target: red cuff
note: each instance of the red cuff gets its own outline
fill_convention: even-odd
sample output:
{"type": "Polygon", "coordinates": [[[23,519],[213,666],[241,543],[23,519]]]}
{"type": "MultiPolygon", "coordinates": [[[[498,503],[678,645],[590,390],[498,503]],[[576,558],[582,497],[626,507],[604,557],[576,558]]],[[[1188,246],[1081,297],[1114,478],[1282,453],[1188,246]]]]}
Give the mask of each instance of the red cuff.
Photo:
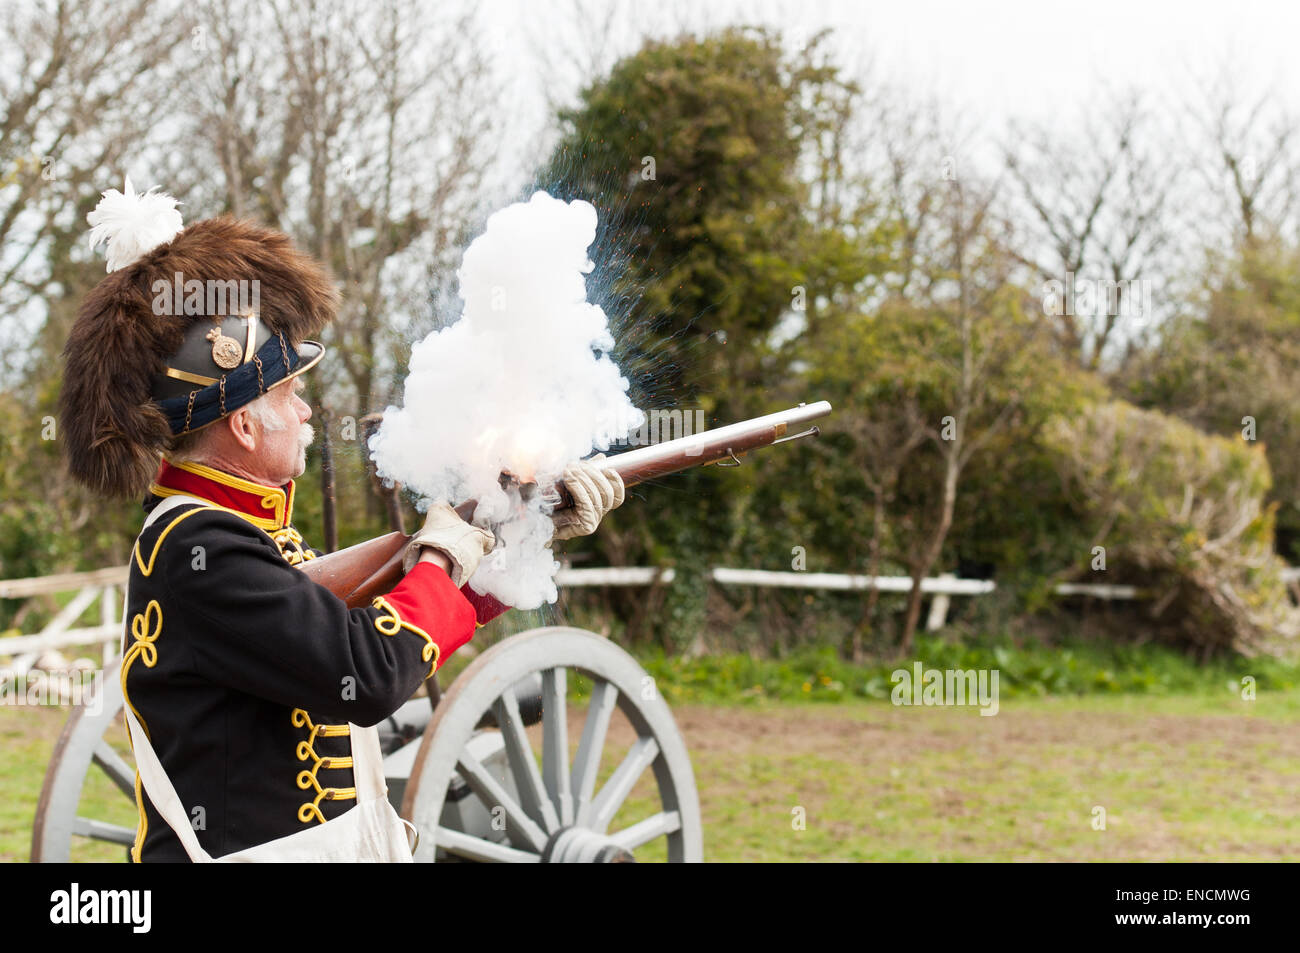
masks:
{"type": "Polygon", "coordinates": [[[453,584],[444,570],[429,562],[419,562],[384,599],[402,622],[421,628],[438,648],[438,664],[443,664],[450,655],[473,637],[477,621],[475,607],[453,584]]]}
{"type": "Polygon", "coordinates": [[[459,590],[475,609],[477,625],[483,625],[512,608],[490,595],[477,593],[467,583],[459,590]]]}

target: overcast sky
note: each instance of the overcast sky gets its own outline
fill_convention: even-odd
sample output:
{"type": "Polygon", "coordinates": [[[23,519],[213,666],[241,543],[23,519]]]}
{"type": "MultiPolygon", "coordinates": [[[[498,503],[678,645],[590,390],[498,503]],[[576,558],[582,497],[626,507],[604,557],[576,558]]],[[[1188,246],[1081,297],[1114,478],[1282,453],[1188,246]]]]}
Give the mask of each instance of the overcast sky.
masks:
{"type": "Polygon", "coordinates": [[[874,53],[884,72],[919,90],[996,117],[1042,115],[1093,97],[1104,82],[1136,86],[1158,92],[1178,92],[1194,75],[1213,72],[1220,63],[1228,62],[1258,83],[1275,82],[1279,90],[1296,90],[1295,45],[1300,33],[1300,4],[1283,2],[1156,2],[1104,0],[1083,3],[1039,2],[954,3],[924,0],[884,3],[845,3],[808,1],[809,16],[842,28],[843,33],[859,37],[874,53]]]}
{"type": "Polygon", "coordinates": [[[628,3],[587,0],[486,0],[481,6],[486,41],[499,52],[502,68],[515,90],[511,99],[525,116],[543,117],[539,87],[548,75],[566,85],[555,69],[545,73],[537,68],[539,46],[562,60],[566,46],[575,42],[575,7],[588,11],[581,19],[597,21],[612,7],[619,48],[626,52],[643,32],[672,32],[678,23],[766,22],[810,34],[827,25],[835,28],[841,47],[875,65],[875,77],[897,83],[919,98],[934,96],[980,127],[1001,128],[1009,118],[1068,119],[1111,86],[1119,90],[1137,86],[1170,106],[1188,97],[1197,79],[1216,75],[1226,66],[1241,82],[1245,99],[1269,90],[1280,104],[1294,104],[1300,79],[1296,48],[1300,40],[1300,3],[1257,0],[1156,2],[1149,0],[950,2],[946,0],[800,0],[713,0],[706,4],[668,0],[628,3]]]}

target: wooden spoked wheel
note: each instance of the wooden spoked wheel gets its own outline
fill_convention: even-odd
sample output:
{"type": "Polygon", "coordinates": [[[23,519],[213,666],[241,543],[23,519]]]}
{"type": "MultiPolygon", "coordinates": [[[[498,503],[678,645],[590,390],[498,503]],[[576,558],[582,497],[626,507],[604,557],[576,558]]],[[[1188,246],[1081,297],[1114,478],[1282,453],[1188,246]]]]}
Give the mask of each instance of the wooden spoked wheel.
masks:
{"type": "Polygon", "coordinates": [[[122,845],[122,860],[135,839],[135,828],[79,813],[83,789],[91,772],[102,772],[130,804],[130,816],[135,814],[135,769],[129,755],[124,756],[108,741],[113,729],[121,727],[123,702],[119,676],[120,658],[107,667],[96,695],[73,710],[55,747],[48,766],[34,820],[31,857],[32,862],[69,862],[75,842],[96,841],[122,845]]]}
{"type": "Polygon", "coordinates": [[[627,861],[655,843],[665,843],[668,862],[689,862],[702,860],[702,825],[692,768],[682,736],[652,680],[627,653],[603,637],[575,628],[550,627],[531,630],[502,641],[473,661],[444,695],[426,729],[410,773],[400,813],[421,831],[415,860],[454,859],[497,862],[627,861]],[[466,830],[448,804],[448,793],[467,786],[494,822],[488,829],[466,830]],[[541,676],[541,738],[531,738],[518,702],[519,685],[541,676]],[[591,684],[576,754],[569,758],[570,681],[591,684]],[[614,713],[624,716],[632,740],[620,760],[605,765],[607,776],[597,790],[614,713]],[[616,824],[642,776],[653,779],[653,795],[637,799],[645,814],[621,827],[616,824]],[[489,714],[500,738],[485,745],[481,724],[489,714]],[[496,767],[488,765],[475,750],[497,752],[496,767]],[[540,758],[533,744],[540,739],[540,758]]]}

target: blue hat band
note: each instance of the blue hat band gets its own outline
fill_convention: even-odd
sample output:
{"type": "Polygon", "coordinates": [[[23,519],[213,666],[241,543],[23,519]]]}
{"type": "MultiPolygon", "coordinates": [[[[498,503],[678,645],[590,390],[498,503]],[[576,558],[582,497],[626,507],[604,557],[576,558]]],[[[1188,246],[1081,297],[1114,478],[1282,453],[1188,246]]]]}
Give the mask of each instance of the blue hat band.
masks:
{"type": "Polygon", "coordinates": [[[255,400],[276,384],[295,372],[302,362],[300,355],[287,344],[282,333],[277,333],[268,339],[250,360],[222,376],[216,383],[191,391],[188,395],[172,397],[156,402],[167,418],[173,435],[180,435],[203,427],[255,400]]]}

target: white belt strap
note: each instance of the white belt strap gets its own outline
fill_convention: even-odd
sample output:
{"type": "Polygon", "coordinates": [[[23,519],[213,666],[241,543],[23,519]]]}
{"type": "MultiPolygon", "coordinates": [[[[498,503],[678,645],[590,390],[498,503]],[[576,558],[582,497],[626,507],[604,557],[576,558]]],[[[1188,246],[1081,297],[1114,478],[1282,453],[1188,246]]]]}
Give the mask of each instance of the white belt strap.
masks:
{"type": "Polygon", "coordinates": [[[128,705],[126,715],[138,772],[143,786],[151,802],[179,839],[191,861],[196,862],[210,862],[212,858],[201,846],[195,834],[188,816],[174,788],[162,767],[143,729],[128,705]]]}
{"type": "MultiPolygon", "coordinates": [[[[192,827],[190,818],[159,760],[144,730],[128,706],[126,712],[137,768],[143,786],[155,808],[179,839],[192,862],[212,862],[212,857],[200,844],[192,827]]],[[[358,803],[362,804],[386,797],[386,787],[383,783],[382,759],[376,730],[350,724],[352,756],[354,760],[354,774],[358,803]]]]}

